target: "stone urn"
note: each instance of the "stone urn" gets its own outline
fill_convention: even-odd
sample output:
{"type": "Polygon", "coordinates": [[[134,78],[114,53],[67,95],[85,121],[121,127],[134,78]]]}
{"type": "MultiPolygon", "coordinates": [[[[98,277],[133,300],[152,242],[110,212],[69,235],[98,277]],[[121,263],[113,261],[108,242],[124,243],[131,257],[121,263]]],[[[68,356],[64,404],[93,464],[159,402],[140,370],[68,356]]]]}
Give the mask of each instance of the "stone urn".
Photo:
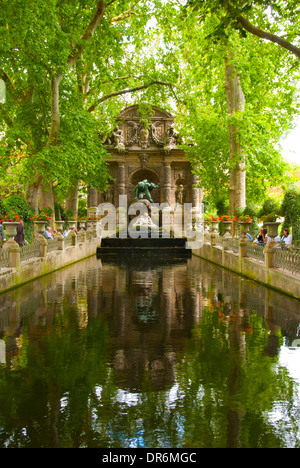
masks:
{"type": "Polygon", "coordinates": [[[34,221],[34,225],[36,226],[36,232],[39,234],[43,234],[45,232],[46,228],[46,221],[34,221]]]}
{"type": "Polygon", "coordinates": [[[264,222],[264,225],[263,225],[267,230],[267,235],[273,240],[278,234],[278,228],[281,223],[282,222],[264,222]]]}
{"type": "Polygon", "coordinates": [[[217,233],[218,229],[219,222],[217,221],[211,221],[212,231],[212,233],[217,233]]]}
{"type": "Polygon", "coordinates": [[[80,220],[79,222],[79,226],[80,230],[84,230],[84,229],[86,225],[86,221],[80,220]]]}
{"type": "Polygon", "coordinates": [[[241,228],[241,231],[242,237],[246,238],[247,237],[246,235],[249,230],[249,228],[252,224],[251,222],[247,222],[239,221],[238,224],[241,228]]]}
{"type": "Polygon", "coordinates": [[[58,232],[62,234],[63,232],[64,221],[55,221],[56,229],[58,232]]]}
{"type": "Polygon", "coordinates": [[[209,223],[210,225],[209,221],[206,221],[205,219],[204,224],[204,231],[209,231],[209,223]]]}
{"type": "Polygon", "coordinates": [[[224,232],[224,237],[230,237],[230,235],[232,227],[232,221],[222,221],[222,225],[224,226],[225,234],[224,232]]]}
{"type": "Polygon", "coordinates": [[[7,241],[13,241],[15,236],[16,236],[17,232],[16,230],[18,225],[21,224],[18,222],[11,221],[9,222],[4,222],[2,223],[4,228],[5,228],[5,235],[7,239],[7,241]]]}
{"type": "Polygon", "coordinates": [[[74,230],[76,227],[77,221],[75,220],[68,220],[68,224],[71,230],[74,230]]]}

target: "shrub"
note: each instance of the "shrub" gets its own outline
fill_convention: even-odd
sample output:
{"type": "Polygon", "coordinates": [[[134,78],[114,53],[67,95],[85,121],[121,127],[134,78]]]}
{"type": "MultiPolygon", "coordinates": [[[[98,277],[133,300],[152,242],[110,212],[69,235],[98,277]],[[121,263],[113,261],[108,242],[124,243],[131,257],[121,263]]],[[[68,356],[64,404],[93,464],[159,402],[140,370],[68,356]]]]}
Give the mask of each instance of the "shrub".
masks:
{"type": "Polygon", "coordinates": [[[24,222],[30,222],[30,218],[34,215],[34,211],[33,208],[28,205],[26,201],[22,196],[18,195],[14,195],[4,200],[4,205],[6,212],[16,212],[24,222]]]}
{"type": "Polygon", "coordinates": [[[283,224],[283,228],[292,228],[293,241],[300,241],[300,190],[296,187],[292,187],[285,191],[285,192],[281,207],[280,213],[285,219],[283,224]]]}
{"type": "Polygon", "coordinates": [[[55,218],[57,221],[62,220],[66,220],[64,209],[60,203],[55,202],[54,206],[55,212],[55,218]]]}
{"type": "Polygon", "coordinates": [[[264,202],[262,207],[258,213],[258,217],[261,218],[264,216],[268,215],[271,213],[279,213],[280,211],[280,207],[278,203],[273,199],[269,198],[267,198],[264,202]]]}
{"type": "Polygon", "coordinates": [[[74,220],[75,218],[74,212],[70,209],[67,209],[65,212],[65,216],[66,220],[74,220]]]}
{"type": "Polygon", "coordinates": [[[5,205],[2,199],[0,199],[0,217],[4,216],[6,214],[6,210],[5,205]]]}
{"type": "Polygon", "coordinates": [[[251,227],[250,225],[249,227],[249,231],[253,238],[257,235],[259,227],[258,226],[258,214],[259,210],[258,206],[252,205],[254,204],[250,204],[245,207],[238,207],[236,211],[237,217],[239,218],[241,217],[246,218],[248,217],[252,219],[251,227]]]}

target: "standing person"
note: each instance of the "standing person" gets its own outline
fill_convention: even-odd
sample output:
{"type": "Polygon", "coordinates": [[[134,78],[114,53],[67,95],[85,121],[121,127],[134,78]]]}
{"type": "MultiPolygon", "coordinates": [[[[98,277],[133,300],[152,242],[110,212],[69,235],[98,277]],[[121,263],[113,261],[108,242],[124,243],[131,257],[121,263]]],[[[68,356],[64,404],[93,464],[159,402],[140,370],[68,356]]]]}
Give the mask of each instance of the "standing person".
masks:
{"type": "Polygon", "coordinates": [[[283,234],[283,235],[281,239],[282,242],[285,242],[285,246],[288,247],[292,245],[292,237],[289,233],[289,229],[285,228],[284,227],[283,234]]]}
{"type": "Polygon", "coordinates": [[[4,229],[2,224],[0,224],[0,241],[1,239],[4,243],[6,240],[4,232],[4,229]]]}
{"type": "Polygon", "coordinates": [[[17,233],[15,237],[14,238],[15,242],[17,242],[21,248],[23,246],[25,242],[25,238],[24,225],[23,221],[21,220],[17,227],[17,233]]]}

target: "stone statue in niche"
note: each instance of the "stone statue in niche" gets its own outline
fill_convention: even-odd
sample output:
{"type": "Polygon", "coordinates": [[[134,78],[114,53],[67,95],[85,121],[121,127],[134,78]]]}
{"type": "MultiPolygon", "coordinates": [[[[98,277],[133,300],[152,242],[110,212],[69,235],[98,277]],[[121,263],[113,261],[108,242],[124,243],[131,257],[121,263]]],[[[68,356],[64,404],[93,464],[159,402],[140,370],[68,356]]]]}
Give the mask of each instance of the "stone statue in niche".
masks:
{"type": "Polygon", "coordinates": [[[176,192],[176,202],[180,204],[183,204],[184,196],[184,189],[182,184],[180,184],[177,191],[176,192]]]}
{"type": "Polygon", "coordinates": [[[112,185],[110,185],[107,191],[104,195],[104,201],[107,203],[112,203],[113,205],[114,199],[114,189],[112,185]]]}

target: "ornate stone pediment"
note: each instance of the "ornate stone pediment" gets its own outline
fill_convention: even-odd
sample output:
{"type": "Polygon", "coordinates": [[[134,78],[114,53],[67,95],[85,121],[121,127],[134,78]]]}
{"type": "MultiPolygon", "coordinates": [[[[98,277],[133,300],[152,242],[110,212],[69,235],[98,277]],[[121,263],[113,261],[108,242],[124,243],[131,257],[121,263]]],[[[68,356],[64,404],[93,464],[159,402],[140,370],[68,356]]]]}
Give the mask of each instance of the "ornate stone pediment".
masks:
{"type": "Polygon", "coordinates": [[[140,115],[138,111],[138,106],[133,106],[122,111],[118,118],[119,123],[118,127],[108,139],[107,138],[106,144],[122,152],[132,149],[147,149],[152,147],[155,148],[159,147],[168,152],[175,148],[177,143],[177,135],[174,130],[174,119],[172,115],[157,108],[153,107],[153,114],[149,118],[147,126],[140,122],[140,115]]]}

